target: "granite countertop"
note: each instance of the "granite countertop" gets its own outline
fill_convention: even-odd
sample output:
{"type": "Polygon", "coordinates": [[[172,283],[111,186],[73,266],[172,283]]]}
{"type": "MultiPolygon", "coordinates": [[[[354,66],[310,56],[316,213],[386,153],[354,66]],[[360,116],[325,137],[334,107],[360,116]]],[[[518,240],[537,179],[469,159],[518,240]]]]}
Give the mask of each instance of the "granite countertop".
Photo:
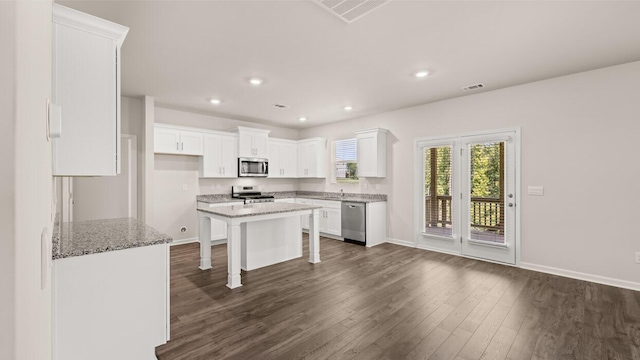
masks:
{"type": "Polygon", "coordinates": [[[221,203],[236,202],[243,203],[243,200],[232,198],[231,195],[227,194],[209,194],[205,195],[197,195],[196,200],[200,202],[211,203],[221,203]]]}
{"type": "MultiPolygon", "coordinates": [[[[361,202],[365,203],[376,202],[383,202],[387,201],[387,195],[379,194],[344,193],[344,197],[340,192],[325,192],[303,191],[283,191],[281,192],[263,192],[264,195],[273,195],[276,199],[291,198],[304,198],[322,200],[340,201],[361,202]]],[[[242,200],[234,199],[229,194],[212,194],[208,195],[198,195],[196,199],[198,201],[208,203],[217,203],[242,202],[242,200]]]]}
{"type": "Polygon", "coordinates": [[[172,242],[172,238],[133,218],[94,220],[56,224],[53,234],[52,248],[53,260],[57,259],[120,250],[131,248],[168,243],[172,242]]]}
{"type": "Polygon", "coordinates": [[[243,205],[237,205],[222,207],[217,207],[209,209],[199,209],[199,211],[203,211],[230,218],[234,218],[281,213],[291,212],[305,210],[321,209],[322,206],[288,203],[278,203],[272,202],[270,203],[263,203],[243,205]]]}

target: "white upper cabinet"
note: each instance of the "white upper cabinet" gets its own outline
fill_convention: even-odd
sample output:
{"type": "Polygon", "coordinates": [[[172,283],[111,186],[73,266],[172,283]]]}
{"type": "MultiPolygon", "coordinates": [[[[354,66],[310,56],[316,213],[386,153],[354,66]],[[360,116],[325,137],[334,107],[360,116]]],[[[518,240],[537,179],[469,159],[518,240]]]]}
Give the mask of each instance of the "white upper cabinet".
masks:
{"type": "Polygon", "coordinates": [[[204,140],[203,133],[174,126],[169,125],[155,124],[154,129],[154,153],[170,154],[189,155],[199,156],[203,155],[204,149],[203,142],[204,140]]]}
{"type": "Polygon", "coordinates": [[[323,138],[310,138],[312,139],[299,140],[297,148],[297,157],[298,169],[297,167],[298,178],[322,178],[326,177],[326,170],[327,166],[326,159],[326,145],[327,141],[323,138]]]}
{"type": "Polygon", "coordinates": [[[238,133],[238,157],[259,158],[267,158],[267,146],[269,130],[257,129],[245,127],[238,127],[233,131],[238,133]]]}
{"type": "Polygon", "coordinates": [[[269,178],[297,178],[297,142],[292,140],[268,138],[267,157],[269,160],[269,178]]]}
{"type": "Polygon", "coordinates": [[[62,116],[62,137],[52,139],[53,149],[53,175],[62,176],[113,176],[120,172],[120,63],[121,56],[120,49],[129,28],[53,3],[53,103],[61,106],[62,116]]]}
{"type": "Polygon", "coordinates": [[[237,178],[237,144],[238,140],[235,134],[206,134],[204,136],[204,153],[200,161],[200,178],[237,178]]]}
{"type": "Polygon", "coordinates": [[[358,177],[386,177],[386,147],[387,129],[375,128],[356,132],[357,146],[357,165],[358,177]]]}

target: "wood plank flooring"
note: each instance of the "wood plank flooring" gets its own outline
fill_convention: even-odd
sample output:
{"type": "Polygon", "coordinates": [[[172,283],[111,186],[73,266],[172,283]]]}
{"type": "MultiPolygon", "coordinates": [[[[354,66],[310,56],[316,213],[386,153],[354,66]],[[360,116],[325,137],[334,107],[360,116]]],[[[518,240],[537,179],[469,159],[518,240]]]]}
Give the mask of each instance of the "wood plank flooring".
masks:
{"type": "Polygon", "coordinates": [[[474,260],[389,244],[368,248],[321,237],[321,263],[313,265],[309,264],[306,234],[303,258],[241,274],[244,287],[232,290],[225,287],[227,270],[225,245],[212,248],[213,270],[199,271],[198,243],[171,247],[171,341],[155,350],[159,360],[234,359],[446,359],[464,360],[485,359],[622,359],[640,359],[640,292],[631,291],[474,260]]]}

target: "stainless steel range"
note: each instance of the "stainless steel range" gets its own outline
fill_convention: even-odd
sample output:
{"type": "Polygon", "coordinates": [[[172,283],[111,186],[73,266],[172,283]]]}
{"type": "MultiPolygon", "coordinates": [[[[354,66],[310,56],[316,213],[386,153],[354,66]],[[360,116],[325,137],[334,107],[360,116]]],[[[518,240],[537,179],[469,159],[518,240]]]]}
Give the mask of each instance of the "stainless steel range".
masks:
{"type": "Polygon", "coordinates": [[[232,186],[232,198],[243,199],[245,204],[249,204],[270,202],[274,202],[274,196],[268,195],[262,195],[260,186],[232,186]]]}

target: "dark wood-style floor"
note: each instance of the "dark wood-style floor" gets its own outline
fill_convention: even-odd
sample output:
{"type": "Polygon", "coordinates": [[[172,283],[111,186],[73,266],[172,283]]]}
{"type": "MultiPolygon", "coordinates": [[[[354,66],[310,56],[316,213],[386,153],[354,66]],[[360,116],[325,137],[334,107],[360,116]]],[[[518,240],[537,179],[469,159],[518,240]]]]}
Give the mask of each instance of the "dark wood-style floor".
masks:
{"type": "Polygon", "coordinates": [[[470,360],[475,359],[640,359],[640,292],[636,292],[479,261],[388,244],[367,248],[321,237],[321,264],[309,265],[305,238],[304,256],[299,259],[242,274],[243,287],[232,290],[226,288],[226,247],[213,247],[213,269],[205,271],[198,270],[199,256],[197,243],[171,247],[171,341],[157,349],[158,360],[201,359],[442,359],[470,360]]]}

